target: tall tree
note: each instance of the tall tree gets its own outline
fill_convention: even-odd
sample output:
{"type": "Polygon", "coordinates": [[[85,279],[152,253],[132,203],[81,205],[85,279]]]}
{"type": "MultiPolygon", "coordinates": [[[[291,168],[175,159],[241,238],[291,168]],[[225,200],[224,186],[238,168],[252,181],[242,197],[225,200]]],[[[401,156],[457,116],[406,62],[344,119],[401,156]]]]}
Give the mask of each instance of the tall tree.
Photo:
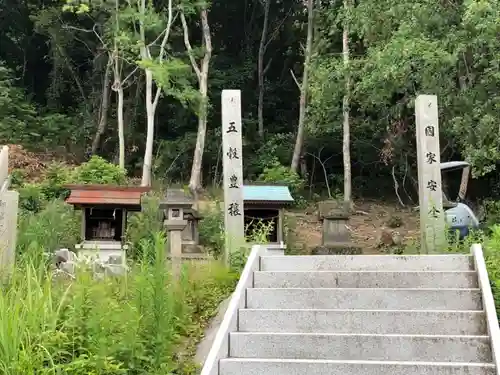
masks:
{"type": "Polygon", "coordinates": [[[271,0],[262,0],[264,12],[263,22],[259,48],[258,55],[258,90],[259,94],[258,101],[258,133],[261,140],[264,136],[264,117],[263,113],[264,91],[265,90],[264,83],[265,75],[264,58],[267,47],[267,38],[269,23],[269,12],[270,8],[271,0]]]}
{"type": "Polygon", "coordinates": [[[200,94],[198,110],[198,126],[196,142],[191,171],[191,175],[189,185],[189,189],[196,195],[201,187],[201,177],[202,163],[206,137],[208,109],[208,76],[210,64],[210,60],[212,55],[212,45],[210,29],[208,18],[208,7],[205,3],[200,10],[200,17],[203,40],[204,51],[203,58],[200,64],[196,61],[196,57],[190,42],[189,31],[185,16],[184,10],[181,10],[180,16],[183,28],[185,46],[190,59],[191,64],[198,80],[199,94],[200,94]]]}
{"type": "Polygon", "coordinates": [[[300,85],[300,96],[299,119],[295,145],[291,165],[291,169],[293,172],[297,172],[302,152],[304,141],[305,125],[305,121],[307,106],[308,78],[310,64],[313,46],[314,20],[314,0],[307,0],[307,12],[308,16],[307,29],[307,37],[304,60],[302,81],[300,85]]]}
{"type": "Polygon", "coordinates": [[[350,137],[350,124],[349,120],[350,112],[349,106],[350,102],[350,89],[351,84],[349,64],[349,31],[351,8],[351,0],[343,0],[344,11],[344,15],[342,39],[343,58],[345,73],[345,91],[343,99],[343,145],[342,149],[344,172],[344,201],[351,203],[352,194],[351,175],[350,137]]]}
{"type": "Polygon", "coordinates": [[[160,67],[165,63],[167,43],[169,39],[173,20],[173,7],[172,0],[168,0],[167,11],[167,24],[151,44],[146,37],[146,32],[151,27],[146,22],[148,15],[154,14],[158,16],[155,11],[152,4],[143,0],[138,0],[138,13],[140,54],[145,73],[145,89],[147,122],[146,141],[143,164],[143,169],[141,183],[142,186],[150,186],[152,181],[152,172],[153,152],[155,129],[155,114],[162,90],[162,86],[157,86],[155,91],[153,70],[159,65],[160,67]],[[157,39],[161,39],[161,43],[158,52],[153,61],[152,49],[157,39]]]}

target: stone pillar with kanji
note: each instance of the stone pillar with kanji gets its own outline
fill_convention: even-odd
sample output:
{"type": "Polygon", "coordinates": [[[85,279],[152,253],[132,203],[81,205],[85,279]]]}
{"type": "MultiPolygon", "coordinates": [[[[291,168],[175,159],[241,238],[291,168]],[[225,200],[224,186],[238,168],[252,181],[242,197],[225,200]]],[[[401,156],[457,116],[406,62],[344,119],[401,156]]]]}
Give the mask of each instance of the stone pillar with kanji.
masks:
{"type": "Polygon", "coordinates": [[[440,164],[440,151],[437,96],[433,95],[419,95],[415,101],[416,131],[418,170],[419,199],[420,217],[421,245],[423,253],[427,254],[441,252],[446,246],[446,235],[445,220],[443,208],[441,175],[440,164]]]}
{"type": "Polygon", "coordinates": [[[223,90],[222,95],[222,130],[223,172],[224,205],[225,243],[225,261],[229,263],[231,253],[236,251],[245,245],[244,228],[243,173],[242,132],[241,103],[241,94],[240,90],[223,90]]]}

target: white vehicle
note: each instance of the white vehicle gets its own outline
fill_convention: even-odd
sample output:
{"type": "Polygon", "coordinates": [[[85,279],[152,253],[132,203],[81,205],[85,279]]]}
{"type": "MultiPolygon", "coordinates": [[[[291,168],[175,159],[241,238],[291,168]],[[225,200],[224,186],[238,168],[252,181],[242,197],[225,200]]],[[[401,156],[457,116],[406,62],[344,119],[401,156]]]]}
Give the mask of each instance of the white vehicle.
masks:
{"type": "Polygon", "coordinates": [[[479,221],[476,216],[468,205],[464,203],[468,183],[470,174],[470,164],[464,161],[453,161],[441,163],[440,167],[444,186],[446,185],[445,173],[446,174],[453,171],[462,170],[462,176],[459,191],[455,201],[451,201],[445,191],[446,187],[443,187],[443,207],[445,211],[445,220],[450,229],[454,233],[458,233],[460,239],[465,238],[469,233],[471,229],[475,229],[479,227],[479,221]]]}

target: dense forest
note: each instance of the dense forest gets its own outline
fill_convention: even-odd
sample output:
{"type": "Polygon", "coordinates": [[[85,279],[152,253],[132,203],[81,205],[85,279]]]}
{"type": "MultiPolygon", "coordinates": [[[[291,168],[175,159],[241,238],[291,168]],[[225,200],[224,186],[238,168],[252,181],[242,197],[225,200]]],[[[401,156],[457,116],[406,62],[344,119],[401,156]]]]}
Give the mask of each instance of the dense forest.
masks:
{"type": "Polygon", "coordinates": [[[417,180],[414,117],[414,100],[418,94],[437,94],[439,103],[442,161],[464,159],[472,163],[474,176],[482,179],[481,191],[500,196],[500,178],[495,169],[500,152],[498,112],[500,105],[500,29],[500,2],[491,0],[252,0],[207,2],[188,0],[0,0],[0,143],[19,144],[33,151],[50,151],[81,163],[95,153],[118,163],[148,184],[152,178],[187,183],[192,187],[219,185],[221,172],[220,96],[223,89],[242,90],[245,177],[252,181],[265,170],[274,170],[277,175],[296,172],[315,190],[344,191],[344,166],[351,165],[353,195],[392,195],[396,185],[404,189],[403,200],[414,194],[417,180]]]}

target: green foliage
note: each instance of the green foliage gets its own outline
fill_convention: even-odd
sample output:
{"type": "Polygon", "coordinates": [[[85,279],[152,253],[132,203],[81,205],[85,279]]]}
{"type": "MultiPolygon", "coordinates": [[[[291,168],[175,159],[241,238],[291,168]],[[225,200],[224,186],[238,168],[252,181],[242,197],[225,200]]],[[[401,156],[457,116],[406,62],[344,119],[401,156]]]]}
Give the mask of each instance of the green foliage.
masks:
{"type": "Polygon", "coordinates": [[[216,201],[214,206],[202,212],[203,218],[199,223],[199,230],[200,244],[204,246],[208,251],[211,254],[217,259],[221,258],[225,243],[224,218],[223,207],[222,202],[216,201]]]}
{"type": "Polygon", "coordinates": [[[126,236],[127,242],[129,245],[129,249],[127,253],[129,258],[135,260],[141,259],[146,256],[145,252],[154,244],[155,239],[154,234],[163,231],[163,211],[159,209],[160,197],[151,194],[143,197],[142,202],[142,208],[141,212],[133,213],[129,214],[126,236]]]}
{"type": "Polygon", "coordinates": [[[484,248],[485,257],[488,273],[497,311],[497,315],[500,311],[500,225],[494,225],[491,229],[491,233],[489,237],[485,243],[484,248]]]}
{"type": "Polygon", "coordinates": [[[262,174],[258,177],[258,181],[283,184],[289,187],[291,194],[295,201],[295,206],[302,206],[307,203],[303,195],[303,190],[305,186],[305,181],[296,173],[292,172],[289,168],[282,165],[276,160],[273,160],[264,170],[262,174]]]}
{"type": "Polygon", "coordinates": [[[500,201],[488,199],[483,202],[484,215],[485,213],[484,223],[485,227],[491,227],[500,223],[500,201]]]}
{"type": "Polygon", "coordinates": [[[236,283],[237,275],[216,264],[194,264],[184,267],[180,281],[171,280],[163,257],[165,241],[158,234],[153,249],[148,249],[157,254],[155,263],[144,262],[132,267],[128,275],[119,279],[97,280],[83,270],[78,274],[76,280],[70,284],[50,279],[50,274],[42,273],[27,259],[15,272],[9,286],[0,292],[0,335],[4,338],[0,344],[0,372],[6,375],[31,374],[90,374],[109,375],[128,374],[132,375],[178,373],[195,374],[193,364],[186,358],[180,359],[178,351],[186,337],[200,338],[203,332],[202,328],[215,312],[218,305],[230,292],[236,283]]]}
{"type": "Polygon", "coordinates": [[[133,220],[129,232],[147,239],[142,250],[126,276],[99,280],[85,269],[79,269],[75,280],[68,282],[53,278],[47,267],[48,257],[43,255],[65,244],[69,247],[77,241],[80,226],[72,208],[59,201],[52,202],[37,214],[24,212],[20,217],[18,247],[18,266],[9,282],[0,292],[0,362],[0,373],[7,375],[30,374],[120,375],[175,374],[195,375],[197,370],[192,360],[196,344],[203,334],[203,329],[217,310],[218,304],[231,293],[239,276],[217,263],[191,263],[184,266],[179,279],[172,279],[165,256],[165,239],[162,232],[151,232],[154,228],[150,226],[156,201],[149,197],[145,216],[133,220]]]}
{"type": "Polygon", "coordinates": [[[118,166],[107,161],[104,158],[94,155],[89,161],[78,166],[70,176],[72,183],[81,184],[113,184],[118,185],[126,183],[126,171],[118,166]]]}
{"type": "Polygon", "coordinates": [[[50,164],[46,171],[45,177],[43,181],[39,183],[27,183],[23,184],[19,187],[20,199],[20,207],[27,211],[36,212],[40,211],[49,202],[55,199],[65,198],[69,194],[69,190],[63,186],[67,184],[113,184],[118,185],[126,183],[126,171],[98,156],[93,156],[88,162],[84,163],[73,169],[61,163],[56,163],[50,164]]]}
{"type": "MultiPolygon", "coordinates": [[[[60,248],[72,248],[74,244],[79,242],[80,236],[80,215],[74,212],[73,207],[67,205],[63,202],[56,200],[49,203],[36,214],[36,211],[22,210],[18,220],[18,229],[17,252],[21,258],[40,257],[43,252],[50,253],[60,248]]],[[[30,200],[24,200],[25,204],[30,200]]]]}
{"type": "Polygon", "coordinates": [[[36,113],[35,109],[26,99],[22,91],[14,86],[14,79],[11,71],[6,68],[0,60],[0,141],[3,143],[19,143],[24,142],[29,143],[32,133],[37,126],[33,126],[36,121],[36,113]]]}

